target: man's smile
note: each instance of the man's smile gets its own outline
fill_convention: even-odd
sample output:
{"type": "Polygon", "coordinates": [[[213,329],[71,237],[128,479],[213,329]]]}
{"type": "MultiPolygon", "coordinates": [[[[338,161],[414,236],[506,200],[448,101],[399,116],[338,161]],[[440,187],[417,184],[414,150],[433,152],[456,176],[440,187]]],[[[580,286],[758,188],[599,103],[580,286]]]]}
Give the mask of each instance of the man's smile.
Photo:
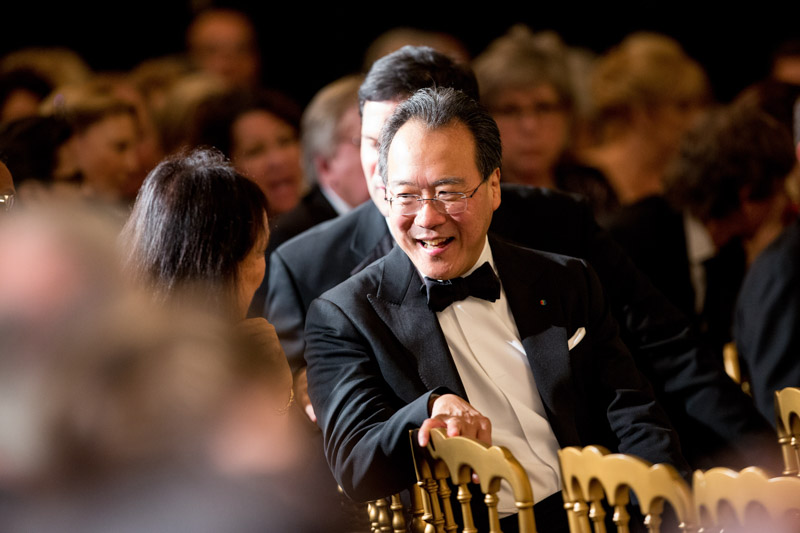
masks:
{"type": "Polygon", "coordinates": [[[422,239],[417,239],[418,243],[425,248],[441,248],[445,246],[455,239],[452,237],[448,237],[446,238],[422,239]]]}

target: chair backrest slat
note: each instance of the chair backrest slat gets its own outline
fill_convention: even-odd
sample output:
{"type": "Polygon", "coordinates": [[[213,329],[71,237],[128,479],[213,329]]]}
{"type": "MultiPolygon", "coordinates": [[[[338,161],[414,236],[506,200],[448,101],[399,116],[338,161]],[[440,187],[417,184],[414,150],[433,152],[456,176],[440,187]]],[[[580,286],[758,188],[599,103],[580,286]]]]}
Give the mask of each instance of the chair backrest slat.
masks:
{"type": "Polygon", "coordinates": [[[511,488],[514,496],[520,532],[535,533],[536,529],[533,512],[533,492],[525,470],[506,448],[499,446],[487,446],[474,439],[463,437],[447,437],[443,428],[432,429],[429,446],[422,448],[417,445],[416,431],[411,431],[410,436],[419,486],[426,490],[426,513],[423,519],[434,526],[436,531],[444,533],[457,530],[451,502],[452,486],[457,487],[456,497],[461,509],[462,531],[472,533],[477,531],[473,517],[472,506],[478,503],[472,496],[468,486],[471,482],[473,472],[477,474],[488,511],[490,532],[500,532],[497,494],[500,489],[500,480],[505,480],[511,488]]]}
{"type": "Polygon", "coordinates": [[[599,446],[588,446],[584,448],[570,447],[558,451],[563,478],[565,506],[570,514],[569,522],[572,533],[600,532],[604,532],[606,515],[603,505],[605,501],[614,510],[613,521],[620,533],[628,531],[631,518],[627,510],[631,490],[636,494],[638,505],[649,531],[660,531],[665,500],[671,505],[683,531],[693,531],[696,523],[694,508],[689,486],[671,465],[663,464],[654,465],[640,458],[624,454],[610,454],[608,450],[599,446]]]}
{"type": "Polygon", "coordinates": [[[713,468],[707,471],[695,471],[693,481],[693,492],[695,504],[701,525],[710,530],[715,527],[733,526],[726,522],[730,519],[734,519],[738,526],[751,526],[760,531],[797,531],[800,513],[800,478],[792,476],[785,476],[770,478],[762,469],[755,467],[748,467],[739,472],[725,468],[713,468]],[[774,523],[764,523],[764,516],[751,514],[759,510],[765,511],[774,523]],[[783,521],[793,516],[786,513],[794,513],[792,523],[783,521]],[[724,512],[733,513],[733,516],[726,516],[724,512]]]}
{"type": "Polygon", "coordinates": [[[800,475],[800,388],[794,387],[787,387],[775,392],[775,407],[778,442],[782,451],[784,462],[784,475],[800,475]]]}

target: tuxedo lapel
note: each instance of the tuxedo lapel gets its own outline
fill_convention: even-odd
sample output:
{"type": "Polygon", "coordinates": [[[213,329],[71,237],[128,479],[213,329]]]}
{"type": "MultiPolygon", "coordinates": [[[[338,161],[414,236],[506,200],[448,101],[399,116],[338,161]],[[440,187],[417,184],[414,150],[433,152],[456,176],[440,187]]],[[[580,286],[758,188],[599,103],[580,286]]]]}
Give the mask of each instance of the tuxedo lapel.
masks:
{"type": "Polygon", "coordinates": [[[573,332],[567,330],[559,293],[570,288],[556,285],[558,281],[549,276],[542,277],[545,268],[550,268],[540,255],[492,238],[490,242],[495,263],[542,401],[555,434],[561,444],[579,442],[574,423],[575,403],[568,339],[573,332]]]}
{"type": "Polygon", "coordinates": [[[399,247],[395,247],[384,259],[382,276],[376,295],[368,295],[368,299],[375,311],[400,342],[412,355],[416,360],[419,377],[429,390],[439,387],[444,387],[466,398],[466,394],[435,314],[428,308],[423,283],[412,263],[399,247]]]}

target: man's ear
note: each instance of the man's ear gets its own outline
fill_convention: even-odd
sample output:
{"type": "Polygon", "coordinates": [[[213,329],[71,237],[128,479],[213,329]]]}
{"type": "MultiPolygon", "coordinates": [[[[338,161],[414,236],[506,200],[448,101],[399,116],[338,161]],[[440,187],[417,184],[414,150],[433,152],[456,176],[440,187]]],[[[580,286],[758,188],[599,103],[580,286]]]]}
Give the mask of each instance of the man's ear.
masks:
{"type": "Polygon", "coordinates": [[[322,185],[327,185],[328,179],[329,170],[330,166],[328,160],[322,156],[318,155],[313,157],[312,161],[316,172],[316,175],[321,186],[322,185]]]}
{"type": "Polygon", "coordinates": [[[492,207],[494,211],[500,206],[501,200],[500,177],[500,169],[497,167],[489,177],[488,180],[489,181],[488,186],[492,195],[492,207]]]}

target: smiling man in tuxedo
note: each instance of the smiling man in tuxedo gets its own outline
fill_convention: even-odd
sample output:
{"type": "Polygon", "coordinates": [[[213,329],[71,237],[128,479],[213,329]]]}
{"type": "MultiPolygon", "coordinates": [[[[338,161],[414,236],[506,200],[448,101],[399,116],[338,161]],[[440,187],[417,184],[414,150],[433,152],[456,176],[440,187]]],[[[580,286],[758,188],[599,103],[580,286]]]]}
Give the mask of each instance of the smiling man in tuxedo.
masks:
{"type": "MultiPolygon", "coordinates": [[[[311,303],[306,323],[306,354],[309,392],[323,432],[327,457],[338,483],[355,499],[372,499],[403,490],[414,482],[407,431],[420,426],[420,444],[425,445],[432,427],[446,427],[449,435],[465,435],[508,447],[522,463],[533,483],[537,517],[547,516],[542,531],[563,531],[566,526],[556,450],[562,446],[600,444],[656,462],[668,462],[688,473],[673,429],[621,340],[596,276],[584,260],[522,248],[487,235],[493,213],[501,204],[499,131],[492,117],[473,99],[454,89],[423,89],[397,107],[381,133],[379,168],[390,204],[388,224],[398,245],[389,254],[311,303]]],[[[503,512],[514,513],[513,499],[503,512]]]]}
{"type": "MultiPolygon", "coordinates": [[[[624,340],[642,373],[650,380],[658,398],[681,437],[683,454],[695,469],[723,465],[738,469],[755,464],[780,471],[781,459],[775,445],[773,428],[756,410],[751,399],[726,376],[714,354],[699,349],[696,337],[689,328],[689,323],[633,264],[614,240],[598,226],[586,201],[554,190],[501,183],[503,201],[491,218],[491,231],[523,246],[585,259],[595,268],[624,340]]],[[[375,62],[358,92],[362,117],[361,160],[372,199],[345,215],[319,225],[278,247],[270,259],[269,291],[264,314],[275,327],[295,374],[298,401],[315,420],[305,393],[304,327],[308,308],[314,299],[389,252],[394,245],[385,216],[389,214],[383,181],[377,169],[379,135],[385,121],[399,104],[419,89],[432,86],[456,88],[478,99],[478,86],[472,71],[430,48],[407,46],[375,62]]]]}

